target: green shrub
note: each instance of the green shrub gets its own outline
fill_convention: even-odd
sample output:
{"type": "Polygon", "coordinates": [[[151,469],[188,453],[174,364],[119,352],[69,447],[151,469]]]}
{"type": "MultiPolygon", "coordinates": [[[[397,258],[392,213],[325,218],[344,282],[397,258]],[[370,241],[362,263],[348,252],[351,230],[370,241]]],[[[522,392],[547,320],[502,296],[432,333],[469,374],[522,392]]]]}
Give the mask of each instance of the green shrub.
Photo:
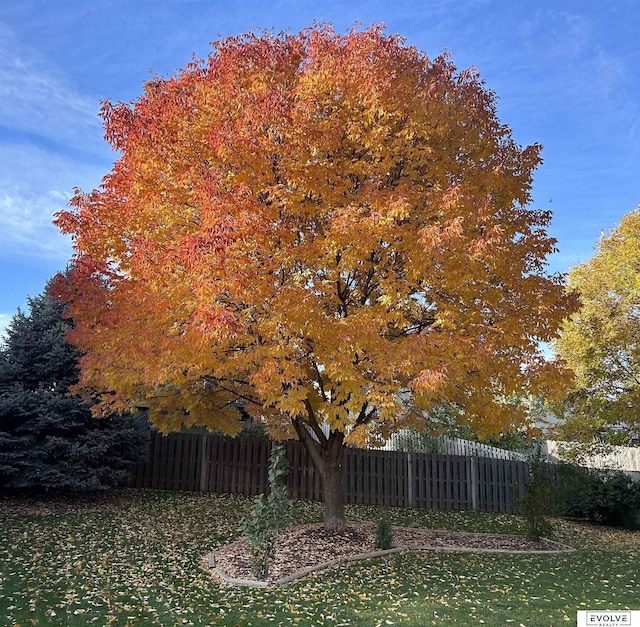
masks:
{"type": "Polygon", "coordinates": [[[543,538],[554,538],[554,528],[546,517],[550,510],[550,504],[551,484],[547,465],[542,462],[539,450],[533,454],[529,462],[529,476],[525,483],[524,495],[515,499],[517,510],[525,520],[527,537],[537,541],[543,538]]]}
{"type": "Polygon", "coordinates": [[[269,567],[269,562],[273,555],[274,542],[280,532],[291,524],[293,510],[287,495],[287,490],[283,480],[287,473],[287,462],[284,448],[276,445],[271,452],[268,475],[269,495],[260,494],[254,499],[250,517],[243,522],[243,530],[247,535],[247,540],[252,557],[254,574],[257,579],[266,579],[269,567]]]}
{"type": "Polygon", "coordinates": [[[253,421],[255,422],[248,423],[244,425],[242,430],[237,437],[268,439],[268,436],[265,429],[264,423],[260,421],[253,421]]]}
{"type": "Polygon", "coordinates": [[[560,516],[580,518],[589,518],[589,510],[591,495],[594,479],[587,469],[570,463],[561,463],[553,466],[555,472],[553,480],[553,511],[560,516]]]}
{"type": "Polygon", "coordinates": [[[391,523],[386,519],[381,519],[378,523],[377,528],[376,547],[381,550],[387,550],[392,548],[393,542],[393,535],[391,523]]]}
{"type": "Polygon", "coordinates": [[[415,431],[400,432],[396,438],[396,442],[397,450],[407,452],[438,453],[438,439],[432,435],[415,431]]]}
{"type": "Polygon", "coordinates": [[[621,471],[588,469],[569,464],[559,464],[556,472],[555,491],[556,510],[559,515],[585,518],[601,524],[631,528],[638,528],[637,512],[640,508],[640,483],[633,481],[630,476],[621,471]]]}
{"type": "Polygon", "coordinates": [[[635,527],[637,523],[634,519],[636,510],[640,509],[640,484],[636,483],[625,473],[618,471],[600,471],[592,474],[597,478],[593,483],[593,490],[591,496],[591,506],[588,510],[589,518],[606,525],[628,527],[635,527]]]}

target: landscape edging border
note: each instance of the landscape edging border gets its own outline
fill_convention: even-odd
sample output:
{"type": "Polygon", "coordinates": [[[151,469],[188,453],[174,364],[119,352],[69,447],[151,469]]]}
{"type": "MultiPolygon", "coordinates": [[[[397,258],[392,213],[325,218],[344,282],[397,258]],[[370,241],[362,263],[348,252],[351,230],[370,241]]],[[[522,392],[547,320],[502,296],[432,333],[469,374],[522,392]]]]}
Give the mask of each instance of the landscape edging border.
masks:
{"type": "MultiPolygon", "coordinates": [[[[209,553],[204,556],[205,570],[214,573],[225,583],[229,585],[262,588],[282,586],[302,578],[314,572],[329,569],[346,563],[384,557],[394,554],[425,551],[471,553],[524,554],[556,555],[562,553],[573,553],[576,549],[556,541],[545,538],[540,538],[560,548],[556,550],[536,550],[500,549],[469,547],[450,547],[419,545],[405,545],[385,550],[380,550],[341,557],[315,565],[274,581],[267,581],[233,578],[214,565],[210,566],[212,558],[215,565],[215,556],[221,551],[242,542],[244,537],[236,541],[209,553]]],[[[454,532],[442,530],[431,530],[436,532],[449,533],[470,533],[468,532],[454,532]]],[[[476,534],[494,536],[503,534],[476,534]]]]}

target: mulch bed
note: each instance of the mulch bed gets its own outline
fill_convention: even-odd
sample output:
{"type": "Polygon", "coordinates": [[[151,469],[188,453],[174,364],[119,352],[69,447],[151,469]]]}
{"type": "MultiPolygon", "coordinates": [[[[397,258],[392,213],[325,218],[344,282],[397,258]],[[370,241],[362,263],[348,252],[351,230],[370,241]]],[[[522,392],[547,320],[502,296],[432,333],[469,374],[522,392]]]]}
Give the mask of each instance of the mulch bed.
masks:
{"type": "MultiPolygon", "coordinates": [[[[376,525],[372,523],[351,523],[342,533],[328,532],[319,524],[297,526],[286,530],[274,541],[274,557],[269,565],[269,576],[261,585],[273,585],[295,579],[322,566],[328,567],[347,561],[375,556],[380,553],[376,548],[376,525]]],[[[405,550],[454,550],[503,552],[559,552],[572,549],[549,540],[534,541],[522,536],[472,533],[401,527],[393,527],[393,545],[396,553],[405,550]]],[[[242,539],[207,556],[207,564],[228,583],[241,583],[257,585],[252,570],[252,559],[246,540],[242,539]]]]}

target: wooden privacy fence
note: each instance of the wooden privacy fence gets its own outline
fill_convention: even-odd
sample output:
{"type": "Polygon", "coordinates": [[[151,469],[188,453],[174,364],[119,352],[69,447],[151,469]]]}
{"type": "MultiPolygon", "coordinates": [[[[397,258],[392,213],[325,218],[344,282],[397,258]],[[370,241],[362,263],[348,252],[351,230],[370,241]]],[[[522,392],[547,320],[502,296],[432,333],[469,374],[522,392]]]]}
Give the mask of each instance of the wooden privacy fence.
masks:
{"type": "MultiPolygon", "coordinates": [[[[468,510],[512,513],[514,509],[514,494],[523,495],[529,466],[523,461],[480,457],[346,448],[344,461],[344,486],[346,502],[450,510],[468,510]]],[[[273,443],[266,439],[238,438],[189,433],[178,433],[165,436],[153,431],[149,460],[139,466],[132,482],[133,487],[253,495],[266,492],[269,456],[273,443]]],[[[321,478],[300,441],[283,442],[290,468],[287,480],[288,493],[291,499],[323,500],[321,478]]]]}

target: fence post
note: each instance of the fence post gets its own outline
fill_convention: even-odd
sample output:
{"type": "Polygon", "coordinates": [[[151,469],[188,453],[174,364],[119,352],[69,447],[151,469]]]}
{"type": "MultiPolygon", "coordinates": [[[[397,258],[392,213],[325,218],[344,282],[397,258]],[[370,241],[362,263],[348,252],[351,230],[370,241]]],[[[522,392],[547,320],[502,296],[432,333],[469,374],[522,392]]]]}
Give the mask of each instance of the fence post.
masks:
{"type": "Polygon", "coordinates": [[[200,438],[200,469],[199,492],[208,492],[208,474],[209,476],[208,467],[208,437],[204,432],[200,438]]]}
{"type": "Polygon", "coordinates": [[[414,487],[415,489],[414,474],[414,453],[408,451],[407,456],[407,489],[406,500],[408,507],[415,507],[415,494],[414,487]]]}
{"type": "Polygon", "coordinates": [[[478,511],[478,476],[477,457],[473,455],[469,457],[470,461],[470,477],[471,499],[471,503],[472,511],[478,511]]]}

